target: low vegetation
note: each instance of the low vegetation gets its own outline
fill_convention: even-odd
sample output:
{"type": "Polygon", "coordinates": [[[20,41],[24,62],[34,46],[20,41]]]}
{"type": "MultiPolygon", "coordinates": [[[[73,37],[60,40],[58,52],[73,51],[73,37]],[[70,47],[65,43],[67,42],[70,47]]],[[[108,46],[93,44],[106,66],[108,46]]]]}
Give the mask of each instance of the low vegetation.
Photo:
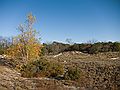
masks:
{"type": "Polygon", "coordinates": [[[79,69],[76,67],[68,67],[68,68],[64,75],[64,79],[69,80],[77,80],[81,78],[80,75],[81,74],[80,69],[79,69]]]}
{"type": "Polygon", "coordinates": [[[64,71],[63,65],[60,64],[56,62],[49,62],[49,61],[42,58],[41,59],[31,62],[27,64],[21,66],[20,72],[21,72],[23,77],[57,77],[61,75],[63,75],[64,71]]]}

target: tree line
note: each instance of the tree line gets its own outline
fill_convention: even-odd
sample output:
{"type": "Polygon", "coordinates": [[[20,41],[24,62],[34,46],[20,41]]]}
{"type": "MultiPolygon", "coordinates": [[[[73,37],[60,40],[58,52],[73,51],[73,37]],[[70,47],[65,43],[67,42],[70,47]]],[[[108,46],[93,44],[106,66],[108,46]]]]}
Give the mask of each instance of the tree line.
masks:
{"type": "Polygon", "coordinates": [[[82,44],[74,43],[73,45],[69,44],[67,44],[56,42],[52,42],[54,43],[48,44],[44,43],[43,46],[45,47],[41,50],[43,50],[43,54],[47,54],[45,55],[50,54],[56,54],[67,51],[79,51],[84,53],[95,54],[101,52],[116,52],[120,51],[120,42],[103,42],[89,43],[80,43],[82,44]]]}

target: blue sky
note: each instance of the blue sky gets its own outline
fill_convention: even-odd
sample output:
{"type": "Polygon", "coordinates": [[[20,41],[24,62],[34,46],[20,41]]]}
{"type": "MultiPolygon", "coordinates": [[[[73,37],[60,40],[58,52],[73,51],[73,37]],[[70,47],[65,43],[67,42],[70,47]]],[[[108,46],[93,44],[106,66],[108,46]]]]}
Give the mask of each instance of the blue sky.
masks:
{"type": "Polygon", "coordinates": [[[53,41],[60,41],[65,42],[66,38],[70,38],[75,42],[85,42],[89,40],[95,39],[99,41],[120,41],[120,0],[0,0],[0,36],[5,36],[9,37],[10,36],[17,35],[19,31],[15,28],[17,28],[19,24],[24,22],[26,18],[26,15],[31,12],[36,16],[37,20],[34,26],[34,29],[35,27],[37,31],[40,31],[42,39],[42,42],[53,41]]]}

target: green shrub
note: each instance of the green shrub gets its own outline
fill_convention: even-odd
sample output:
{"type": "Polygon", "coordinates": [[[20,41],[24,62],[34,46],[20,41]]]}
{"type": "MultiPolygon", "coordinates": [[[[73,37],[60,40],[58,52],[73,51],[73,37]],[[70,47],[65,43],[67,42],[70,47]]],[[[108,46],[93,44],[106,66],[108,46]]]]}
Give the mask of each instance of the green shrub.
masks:
{"type": "Polygon", "coordinates": [[[2,45],[0,45],[0,55],[4,54],[4,47],[3,49],[2,45]]]}
{"type": "Polygon", "coordinates": [[[80,70],[76,67],[69,67],[65,74],[64,75],[64,79],[69,80],[76,80],[80,78],[80,70]]]}
{"type": "Polygon", "coordinates": [[[64,72],[64,70],[63,65],[62,65],[58,63],[53,62],[55,63],[51,62],[50,62],[42,58],[43,59],[37,60],[22,66],[20,70],[21,73],[23,77],[56,77],[63,74],[64,72]]]}
{"type": "Polygon", "coordinates": [[[25,64],[27,65],[23,65],[20,70],[21,73],[23,77],[33,77],[35,75],[36,71],[36,66],[35,66],[32,64],[25,64]]]}
{"type": "Polygon", "coordinates": [[[54,62],[55,63],[51,62],[50,66],[48,68],[49,73],[49,77],[56,77],[63,74],[64,73],[64,69],[63,65],[59,64],[54,62]]]}
{"type": "Polygon", "coordinates": [[[4,50],[2,49],[0,49],[0,55],[4,54],[4,50]]]}

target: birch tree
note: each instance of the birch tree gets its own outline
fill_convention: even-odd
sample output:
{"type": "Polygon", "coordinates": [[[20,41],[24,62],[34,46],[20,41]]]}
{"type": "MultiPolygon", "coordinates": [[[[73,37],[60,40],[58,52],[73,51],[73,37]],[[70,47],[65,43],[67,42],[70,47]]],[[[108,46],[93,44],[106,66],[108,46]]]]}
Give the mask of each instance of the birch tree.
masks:
{"type": "Polygon", "coordinates": [[[31,15],[33,14],[28,14],[27,17],[27,19],[24,24],[20,24],[18,28],[18,29],[20,32],[20,34],[13,38],[13,42],[11,43],[13,43],[7,50],[7,54],[13,58],[17,59],[16,58],[22,59],[25,63],[26,62],[39,58],[41,53],[42,45],[41,43],[40,45],[40,42],[37,36],[38,35],[37,31],[33,28],[33,24],[34,24],[36,20],[35,16],[31,15]]]}

